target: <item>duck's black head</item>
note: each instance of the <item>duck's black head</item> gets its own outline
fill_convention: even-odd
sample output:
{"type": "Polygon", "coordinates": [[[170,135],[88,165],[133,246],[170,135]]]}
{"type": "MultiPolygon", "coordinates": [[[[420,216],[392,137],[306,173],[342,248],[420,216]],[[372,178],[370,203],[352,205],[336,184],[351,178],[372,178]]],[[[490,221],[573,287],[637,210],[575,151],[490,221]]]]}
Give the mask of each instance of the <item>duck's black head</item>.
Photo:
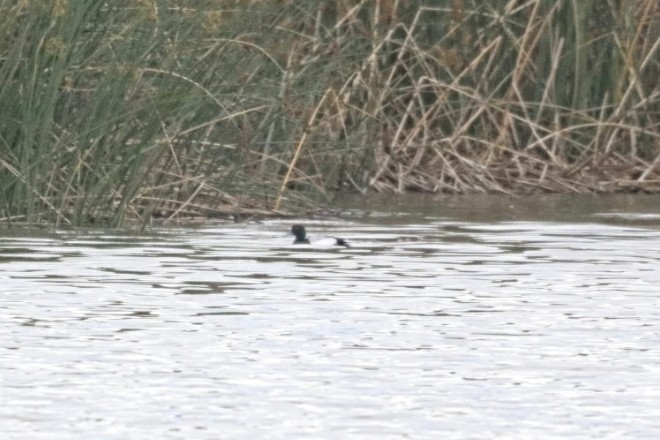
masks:
{"type": "Polygon", "coordinates": [[[347,247],[347,248],[351,246],[349,244],[345,239],[341,238],[335,238],[336,242],[336,245],[341,246],[347,247]]]}
{"type": "Polygon", "coordinates": [[[291,233],[296,237],[294,244],[308,244],[310,243],[306,236],[306,231],[304,226],[299,224],[297,225],[293,225],[291,229],[291,233]]]}

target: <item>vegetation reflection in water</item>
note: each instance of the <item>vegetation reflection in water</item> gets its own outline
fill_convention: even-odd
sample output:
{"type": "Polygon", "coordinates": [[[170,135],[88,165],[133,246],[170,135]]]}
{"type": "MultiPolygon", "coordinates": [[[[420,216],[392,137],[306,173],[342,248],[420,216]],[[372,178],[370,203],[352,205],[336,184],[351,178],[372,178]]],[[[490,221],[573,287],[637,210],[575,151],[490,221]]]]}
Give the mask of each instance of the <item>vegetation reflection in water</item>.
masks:
{"type": "Polygon", "coordinates": [[[382,225],[377,219],[369,221],[306,222],[310,232],[349,238],[352,248],[319,248],[295,245],[287,233],[292,222],[281,221],[165,231],[138,239],[101,232],[63,233],[38,237],[3,236],[0,247],[3,373],[0,379],[4,404],[0,410],[0,431],[4,438],[216,438],[220,431],[229,438],[273,438],[328,437],[391,438],[542,437],[612,435],[641,438],[660,433],[659,388],[653,386],[660,368],[659,343],[660,230],[596,223],[519,222],[475,223],[436,217],[423,222],[382,225]]]}

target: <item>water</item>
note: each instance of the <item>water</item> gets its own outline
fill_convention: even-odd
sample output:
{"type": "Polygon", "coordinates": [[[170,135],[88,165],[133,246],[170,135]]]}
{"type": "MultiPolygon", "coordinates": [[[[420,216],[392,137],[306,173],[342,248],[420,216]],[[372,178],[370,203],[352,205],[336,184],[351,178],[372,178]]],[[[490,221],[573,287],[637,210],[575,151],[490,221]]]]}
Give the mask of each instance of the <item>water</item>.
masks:
{"type": "MultiPolygon", "coordinates": [[[[452,199],[439,208],[431,198],[413,202],[413,214],[402,214],[394,202],[384,206],[365,217],[305,222],[310,233],[342,235],[355,244],[350,250],[290,245],[293,237],[283,236],[293,220],[243,224],[209,224],[200,228],[168,229],[137,237],[111,231],[50,231],[0,230],[0,439],[293,439],[635,438],[658,438],[660,428],[660,209],[646,198],[643,203],[542,201],[500,199],[501,203],[452,199]]],[[[362,213],[375,207],[362,202],[362,213]]]]}

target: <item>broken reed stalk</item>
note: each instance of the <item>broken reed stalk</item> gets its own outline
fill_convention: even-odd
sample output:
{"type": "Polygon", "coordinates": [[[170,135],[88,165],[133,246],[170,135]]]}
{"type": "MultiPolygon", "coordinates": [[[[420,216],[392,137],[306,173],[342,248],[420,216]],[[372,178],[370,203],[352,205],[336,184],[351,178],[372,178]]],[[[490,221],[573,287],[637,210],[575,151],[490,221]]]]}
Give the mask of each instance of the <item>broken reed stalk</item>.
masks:
{"type": "Polygon", "coordinates": [[[304,126],[302,134],[294,152],[294,154],[289,164],[285,175],[280,186],[275,203],[273,207],[273,211],[278,212],[279,210],[283,195],[290,180],[297,163],[310,130],[319,112],[323,105],[326,98],[331,90],[326,90],[319,101],[314,110],[307,121],[306,125],[304,126]]]}

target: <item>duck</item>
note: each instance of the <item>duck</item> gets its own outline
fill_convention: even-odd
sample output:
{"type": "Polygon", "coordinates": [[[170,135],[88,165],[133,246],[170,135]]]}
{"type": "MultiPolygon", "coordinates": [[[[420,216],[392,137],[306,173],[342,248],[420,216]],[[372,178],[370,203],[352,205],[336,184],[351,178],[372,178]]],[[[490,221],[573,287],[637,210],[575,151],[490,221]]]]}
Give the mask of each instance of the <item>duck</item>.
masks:
{"type": "MultiPolygon", "coordinates": [[[[296,237],[293,244],[312,244],[307,236],[305,226],[298,224],[292,226],[291,231],[292,235],[296,237]]],[[[329,244],[336,246],[351,247],[345,239],[341,238],[332,237],[333,242],[329,244]]],[[[321,244],[320,242],[317,243],[321,244]]]]}

